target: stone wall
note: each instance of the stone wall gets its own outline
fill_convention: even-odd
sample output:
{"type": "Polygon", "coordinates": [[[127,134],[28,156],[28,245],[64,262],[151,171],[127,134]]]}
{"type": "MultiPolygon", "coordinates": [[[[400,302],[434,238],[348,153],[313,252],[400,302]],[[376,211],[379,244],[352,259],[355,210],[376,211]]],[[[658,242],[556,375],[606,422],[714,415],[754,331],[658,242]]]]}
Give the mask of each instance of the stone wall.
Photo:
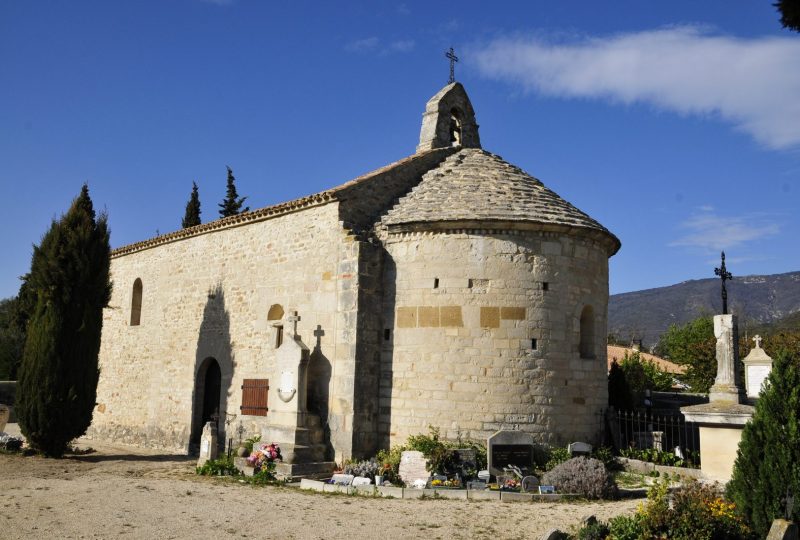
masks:
{"type": "Polygon", "coordinates": [[[495,230],[463,230],[459,231],[402,233],[386,236],[384,328],[382,354],[380,428],[384,444],[403,443],[409,435],[426,432],[429,424],[440,428],[444,436],[482,440],[499,428],[518,429],[532,433],[538,442],[563,443],[578,440],[595,441],[602,426],[600,413],[607,403],[605,335],[608,294],[608,247],[578,235],[548,232],[495,230]],[[589,304],[594,309],[593,358],[580,358],[581,311],[589,304]]]}
{"type": "MultiPolygon", "coordinates": [[[[222,374],[222,409],[238,416],[243,378],[267,378],[277,383],[279,374],[271,372],[275,357],[276,327],[266,318],[271,306],[279,304],[288,316],[291,310],[299,311],[298,333],[312,350],[309,400],[327,417],[323,419],[336,454],[352,454],[353,426],[352,376],[355,370],[355,345],[350,339],[355,333],[357,297],[351,297],[358,284],[358,243],[340,226],[337,203],[323,204],[246,225],[215,230],[146,249],[127,251],[112,260],[113,297],[105,312],[100,358],[101,371],[97,403],[89,436],[175,451],[187,450],[192,429],[198,429],[197,417],[199,408],[195,378],[202,363],[210,356],[218,361],[222,374]],[[143,283],[141,325],[130,326],[133,283],[139,277],[143,283]]],[[[264,420],[260,416],[240,417],[251,435],[264,420]]]]}

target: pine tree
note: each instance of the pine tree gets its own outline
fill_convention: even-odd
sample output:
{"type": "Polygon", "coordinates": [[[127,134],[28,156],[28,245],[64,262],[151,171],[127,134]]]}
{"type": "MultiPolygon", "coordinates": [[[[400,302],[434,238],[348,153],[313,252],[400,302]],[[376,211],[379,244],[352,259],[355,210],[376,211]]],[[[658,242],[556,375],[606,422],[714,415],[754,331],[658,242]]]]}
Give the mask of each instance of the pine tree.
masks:
{"type": "Polygon", "coordinates": [[[189,201],[187,203],[184,217],[182,221],[182,228],[188,228],[201,224],[201,220],[200,216],[201,212],[198,188],[195,182],[193,182],[193,186],[189,201]]]}
{"type": "Polygon", "coordinates": [[[221,217],[226,217],[236,215],[240,213],[249,211],[249,207],[242,208],[242,206],[247,197],[243,197],[239,198],[235,185],[235,178],[231,168],[227,166],[227,189],[226,198],[219,205],[220,209],[219,212],[221,217]]]}
{"type": "Polygon", "coordinates": [[[90,424],[95,403],[98,377],[98,358],[103,309],[110,299],[111,285],[109,280],[110,252],[107,216],[103,214],[97,219],[85,184],[66,214],[52,224],[39,245],[34,247],[30,273],[26,281],[30,293],[36,300],[27,325],[27,333],[19,379],[16,410],[21,430],[31,445],[49,456],[62,456],[71,440],[84,434],[90,424]]]}
{"type": "MultiPolygon", "coordinates": [[[[768,383],[757,401],[753,418],[744,428],[735,463],[732,478],[728,485],[728,495],[736,504],[738,510],[760,538],[765,538],[774,519],[785,517],[785,498],[788,490],[795,498],[800,495],[800,370],[790,355],[784,351],[777,356],[768,379],[768,383]]],[[[791,520],[800,520],[800,505],[795,504],[791,520]]]]}

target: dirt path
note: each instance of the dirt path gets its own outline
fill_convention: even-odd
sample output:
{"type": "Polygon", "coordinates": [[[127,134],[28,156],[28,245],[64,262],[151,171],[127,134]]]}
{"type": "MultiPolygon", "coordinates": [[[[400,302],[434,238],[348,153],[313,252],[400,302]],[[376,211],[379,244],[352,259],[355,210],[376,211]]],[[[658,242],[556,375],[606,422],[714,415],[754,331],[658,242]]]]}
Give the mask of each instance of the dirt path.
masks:
{"type": "Polygon", "coordinates": [[[153,454],[141,449],[86,443],[97,449],[97,453],[58,460],[0,454],[0,535],[4,538],[47,538],[57,534],[61,538],[225,538],[366,539],[421,538],[432,539],[503,538],[538,539],[546,531],[555,527],[566,529],[576,524],[586,515],[593,514],[602,519],[635,510],[637,500],[596,503],[511,503],[444,500],[397,500],[311,493],[288,487],[253,487],[229,481],[198,477],[194,473],[194,461],[184,457],[153,454]]]}

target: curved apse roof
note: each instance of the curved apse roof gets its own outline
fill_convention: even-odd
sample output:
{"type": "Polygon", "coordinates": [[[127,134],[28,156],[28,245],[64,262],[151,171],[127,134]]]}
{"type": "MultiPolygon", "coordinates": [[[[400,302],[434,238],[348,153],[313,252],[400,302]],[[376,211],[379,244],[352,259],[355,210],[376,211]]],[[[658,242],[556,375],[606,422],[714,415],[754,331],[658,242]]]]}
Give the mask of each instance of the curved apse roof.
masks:
{"type": "Polygon", "coordinates": [[[388,229],[425,228],[425,224],[437,223],[512,222],[543,225],[550,230],[581,229],[593,236],[603,237],[608,241],[611,255],[619,249],[621,241],[598,222],[544,186],[540,181],[498,156],[478,148],[465,148],[445,159],[440,165],[424,174],[420,183],[398,201],[380,220],[388,229]]]}

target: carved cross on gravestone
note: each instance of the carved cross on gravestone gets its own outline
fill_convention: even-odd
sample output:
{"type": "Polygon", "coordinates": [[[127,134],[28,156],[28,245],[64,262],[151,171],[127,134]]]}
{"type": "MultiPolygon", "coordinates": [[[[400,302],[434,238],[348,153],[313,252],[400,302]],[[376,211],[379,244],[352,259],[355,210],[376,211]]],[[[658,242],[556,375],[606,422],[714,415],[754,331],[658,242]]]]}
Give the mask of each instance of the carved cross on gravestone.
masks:
{"type": "Polygon", "coordinates": [[[723,306],[723,310],[722,314],[724,315],[728,314],[727,303],[727,292],[725,282],[734,278],[731,273],[727,271],[725,264],[725,254],[722,250],[721,257],[721,265],[719,268],[715,268],[715,275],[719,276],[721,280],[721,290],[723,306]]]}
{"type": "Polygon", "coordinates": [[[293,311],[291,316],[289,316],[287,320],[292,325],[289,331],[293,339],[296,339],[297,331],[297,324],[301,319],[297,311],[293,311]]]}
{"type": "Polygon", "coordinates": [[[764,339],[759,335],[757,335],[752,338],[752,339],[755,343],[756,348],[761,348],[761,341],[764,339]]]}
{"type": "Polygon", "coordinates": [[[450,63],[450,75],[449,79],[448,84],[451,84],[455,82],[454,71],[454,64],[460,59],[455,55],[453,47],[450,47],[449,51],[446,51],[445,56],[449,59],[450,63]]]}
{"type": "Polygon", "coordinates": [[[240,420],[239,424],[237,428],[237,431],[239,439],[239,443],[241,444],[243,436],[245,429],[241,420],[240,420]]]}

